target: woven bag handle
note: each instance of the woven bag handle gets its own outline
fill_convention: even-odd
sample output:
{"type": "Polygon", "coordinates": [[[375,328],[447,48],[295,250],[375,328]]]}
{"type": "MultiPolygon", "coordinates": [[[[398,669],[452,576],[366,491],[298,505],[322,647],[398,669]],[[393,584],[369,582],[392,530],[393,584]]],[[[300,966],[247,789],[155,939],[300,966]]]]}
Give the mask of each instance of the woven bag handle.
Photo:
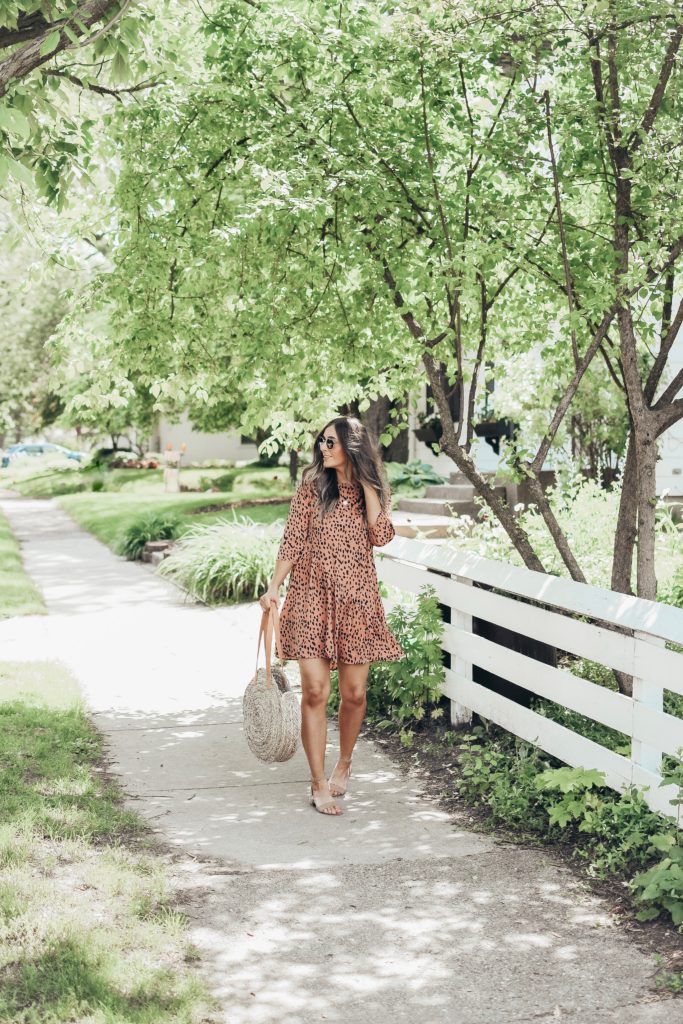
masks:
{"type": "Polygon", "coordinates": [[[281,662],[285,660],[282,653],[278,609],[273,601],[270,606],[270,611],[264,611],[262,615],[257,646],[255,671],[254,678],[258,675],[258,661],[262,636],[264,640],[264,645],[266,661],[266,686],[272,685],[272,651],[273,631],[275,635],[277,655],[281,662]]]}

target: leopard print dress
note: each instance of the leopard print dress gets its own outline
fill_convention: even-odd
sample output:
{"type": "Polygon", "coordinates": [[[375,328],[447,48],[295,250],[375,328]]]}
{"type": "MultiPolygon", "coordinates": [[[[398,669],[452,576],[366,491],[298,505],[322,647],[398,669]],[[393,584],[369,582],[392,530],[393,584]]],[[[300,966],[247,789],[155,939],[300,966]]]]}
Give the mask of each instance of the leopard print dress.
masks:
{"type": "Polygon", "coordinates": [[[389,543],[395,534],[388,508],[381,510],[374,525],[370,527],[364,515],[362,489],[359,483],[339,484],[339,501],[321,522],[318,515],[319,501],[311,483],[302,482],[294,495],[277,557],[293,563],[287,592],[280,616],[280,627],[283,655],[291,659],[320,658],[329,659],[333,670],[341,663],[352,664],[399,660],[405,654],[387,625],[381,600],[372,549],[389,543]]]}

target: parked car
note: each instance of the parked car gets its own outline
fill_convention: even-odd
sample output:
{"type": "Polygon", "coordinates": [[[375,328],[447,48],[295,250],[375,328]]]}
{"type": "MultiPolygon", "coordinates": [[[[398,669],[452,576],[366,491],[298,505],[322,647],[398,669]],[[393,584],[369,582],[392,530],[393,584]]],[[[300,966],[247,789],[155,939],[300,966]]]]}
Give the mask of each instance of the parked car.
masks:
{"type": "Polygon", "coordinates": [[[63,454],[68,459],[80,462],[84,457],[84,453],[73,450],[61,445],[52,443],[28,443],[22,442],[10,446],[3,455],[1,464],[3,468],[7,468],[12,460],[17,457],[28,456],[34,456],[46,454],[63,454]]]}

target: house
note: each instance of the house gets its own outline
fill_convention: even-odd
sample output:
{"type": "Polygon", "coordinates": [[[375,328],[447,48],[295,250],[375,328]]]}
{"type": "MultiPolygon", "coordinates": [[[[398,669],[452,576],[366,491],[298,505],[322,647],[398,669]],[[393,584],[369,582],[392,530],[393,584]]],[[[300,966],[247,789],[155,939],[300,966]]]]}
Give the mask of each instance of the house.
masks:
{"type": "Polygon", "coordinates": [[[186,413],[176,423],[163,418],[159,419],[156,435],[152,440],[151,449],[162,452],[170,446],[177,451],[182,444],[186,444],[185,464],[212,461],[250,462],[259,458],[256,444],[236,431],[226,431],[211,433],[194,430],[186,413]]]}

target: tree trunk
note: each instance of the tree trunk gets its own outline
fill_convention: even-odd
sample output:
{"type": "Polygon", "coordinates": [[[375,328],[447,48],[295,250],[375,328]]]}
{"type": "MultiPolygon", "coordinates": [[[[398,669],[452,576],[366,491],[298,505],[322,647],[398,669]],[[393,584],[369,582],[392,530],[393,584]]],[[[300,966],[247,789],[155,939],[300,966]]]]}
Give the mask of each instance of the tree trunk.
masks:
{"type": "Polygon", "coordinates": [[[292,485],[295,486],[297,481],[297,475],[299,459],[298,451],[292,449],[289,453],[289,475],[292,485]]]}
{"type": "Polygon", "coordinates": [[[638,512],[637,581],[637,596],[656,601],[657,593],[657,584],[655,560],[656,520],[656,477],[657,443],[656,432],[649,422],[647,426],[637,437],[636,448],[637,464],[638,512]]]}
{"type": "MultiPolygon", "coordinates": [[[[371,403],[369,409],[362,414],[362,421],[366,427],[373,435],[378,443],[381,435],[390,421],[390,410],[398,406],[386,396],[381,396],[371,403]]],[[[385,461],[407,462],[408,456],[408,431],[406,427],[387,445],[383,449],[383,457],[385,461]]]]}
{"type": "Polygon", "coordinates": [[[521,557],[526,567],[532,570],[545,573],[545,568],[533,549],[528,537],[516,518],[513,511],[507,503],[490,485],[477,469],[472,458],[458,442],[453,419],[443,385],[441,367],[428,352],[423,352],[423,360],[430,380],[432,391],[442,423],[443,433],[439,443],[440,447],[456,464],[467,477],[495,514],[521,557]]]}
{"type": "Polygon", "coordinates": [[[611,584],[612,590],[626,594],[633,594],[632,581],[633,559],[637,533],[637,513],[638,505],[637,472],[634,435],[631,429],[622,479],[622,485],[618,516],[614,541],[611,584]]]}
{"type": "Polygon", "coordinates": [[[539,479],[534,475],[527,478],[529,490],[536,503],[540,513],[560,555],[572,579],[577,582],[586,583],[586,578],[571,550],[568,540],[555,516],[539,479]]]}

